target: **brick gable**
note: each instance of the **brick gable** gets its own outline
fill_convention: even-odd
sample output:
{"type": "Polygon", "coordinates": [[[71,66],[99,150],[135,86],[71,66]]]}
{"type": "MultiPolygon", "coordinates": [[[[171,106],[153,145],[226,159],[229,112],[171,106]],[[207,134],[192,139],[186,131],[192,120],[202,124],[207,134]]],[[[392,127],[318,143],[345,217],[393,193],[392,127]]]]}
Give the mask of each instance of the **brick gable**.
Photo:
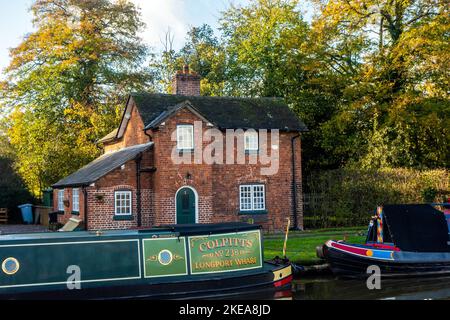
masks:
{"type": "Polygon", "coordinates": [[[130,119],[124,121],[127,122],[125,130],[122,137],[112,140],[114,141],[104,143],[104,152],[110,152],[115,151],[120,149],[135,145],[144,144],[149,142],[149,138],[144,132],[144,123],[140,114],[136,106],[133,103],[129,108],[131,109],[130,114],[130,119]]]}

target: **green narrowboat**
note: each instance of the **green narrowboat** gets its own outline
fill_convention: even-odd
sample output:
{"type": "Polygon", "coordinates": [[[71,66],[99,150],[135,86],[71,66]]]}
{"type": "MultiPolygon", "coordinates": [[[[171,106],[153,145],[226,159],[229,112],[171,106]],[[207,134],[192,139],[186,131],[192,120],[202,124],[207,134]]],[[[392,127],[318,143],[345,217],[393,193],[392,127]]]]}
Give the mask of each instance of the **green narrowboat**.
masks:
{"type": "Polygon", "coordinates": [[[165,299],[233,295],[248,291],[271,288],[275,290],[289,288],[292,278],[291,266],[287,263],[264,262],[263,257],[262,234],[259,226],[240,223],[228,223],[208,225],[175,225],[146,230],[52,233],[9,235],[0,236],[0,261],[2,269],[0,275],[0,299],[165,299]]]}

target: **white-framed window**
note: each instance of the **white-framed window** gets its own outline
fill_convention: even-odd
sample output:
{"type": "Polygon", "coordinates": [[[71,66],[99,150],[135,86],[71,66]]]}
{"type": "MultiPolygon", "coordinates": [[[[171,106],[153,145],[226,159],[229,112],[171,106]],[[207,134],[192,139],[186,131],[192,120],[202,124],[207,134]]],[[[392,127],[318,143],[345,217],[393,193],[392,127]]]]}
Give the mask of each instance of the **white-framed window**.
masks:
{"type": "Polygon", "coordinates": [[[79,190],[78,188],[74,188],[73,190],[72,188],[72,211],[75,212],[79,212],[79,190]]]}
{"type": "Polygon", "coordinates": [[[265,210],[265,185],[259,184],[254,185],[240,185],[240,211],[261,211],[265,210]]]}
{"type": "Polygon", "coordinates": [[[249,130],[244,133],[245,151],[258,151],[259,149],[259,139],[258,132],[254,130],[249,130]]]}
{"type": "Polygon", "coordinates": [[[177,128],[177,149],[180,150],[193,150],[194,148],[194,129],[193,125],[178,125],[177,128]]]}
{"type": "Polygon", "coordinates": [[[116,191],[115,194],[115,215],[122,216],[126,215],[128,216],[132,215],[132,192],[130,191],[116,191]]]}
{"type": "Polygon", "coordinates": [[[60,189],[59,191],[58,189],[58,210],[60,211],[64,211],[64,189],[60,189]]]}

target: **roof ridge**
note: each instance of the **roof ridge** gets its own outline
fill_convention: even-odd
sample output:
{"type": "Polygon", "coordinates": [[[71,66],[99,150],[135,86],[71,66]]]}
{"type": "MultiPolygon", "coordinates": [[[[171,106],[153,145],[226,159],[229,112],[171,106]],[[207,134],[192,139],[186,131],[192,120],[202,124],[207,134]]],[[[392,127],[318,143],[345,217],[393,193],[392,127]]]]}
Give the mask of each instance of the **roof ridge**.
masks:
{"type": "Polygon", "coordinates": [[[129,94],[132,96],[139,95],[159,96],[168,97],[185,97],[188,101],[190,97],[191,98],[197,99],[201,98],[206,99],[227,99],[234,100],[232,99],[249,100],[260,100],[258,99],[267,100],[283,100],[284,102],[285,98],[283,97],[253,97],[231,96],[207,96],[177,95],[162,93],[139,92],[133,92],[129,94]]]}

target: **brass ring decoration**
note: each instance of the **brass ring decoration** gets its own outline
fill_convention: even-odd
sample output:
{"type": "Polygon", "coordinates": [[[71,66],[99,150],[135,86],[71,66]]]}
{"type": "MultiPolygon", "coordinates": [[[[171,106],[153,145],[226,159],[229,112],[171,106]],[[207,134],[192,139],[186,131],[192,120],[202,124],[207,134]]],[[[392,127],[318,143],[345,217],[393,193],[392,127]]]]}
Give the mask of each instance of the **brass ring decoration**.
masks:
{"type": "Polygon", "coordinates": [[[16,258],[10,257],[6,259],[5,259],[2,264],[2,270],[5,274],[9,275],[13,275],[18,272],[18,271],[20,267],[19,261],[16,258]]]}
{"type": "Polygon", "coordinates": [[[166,266],[171,264],[173,260],[173,255],[171,251],[167,250],[162,250],[158,255],[158,260],[161,265],[166,266]]]}

